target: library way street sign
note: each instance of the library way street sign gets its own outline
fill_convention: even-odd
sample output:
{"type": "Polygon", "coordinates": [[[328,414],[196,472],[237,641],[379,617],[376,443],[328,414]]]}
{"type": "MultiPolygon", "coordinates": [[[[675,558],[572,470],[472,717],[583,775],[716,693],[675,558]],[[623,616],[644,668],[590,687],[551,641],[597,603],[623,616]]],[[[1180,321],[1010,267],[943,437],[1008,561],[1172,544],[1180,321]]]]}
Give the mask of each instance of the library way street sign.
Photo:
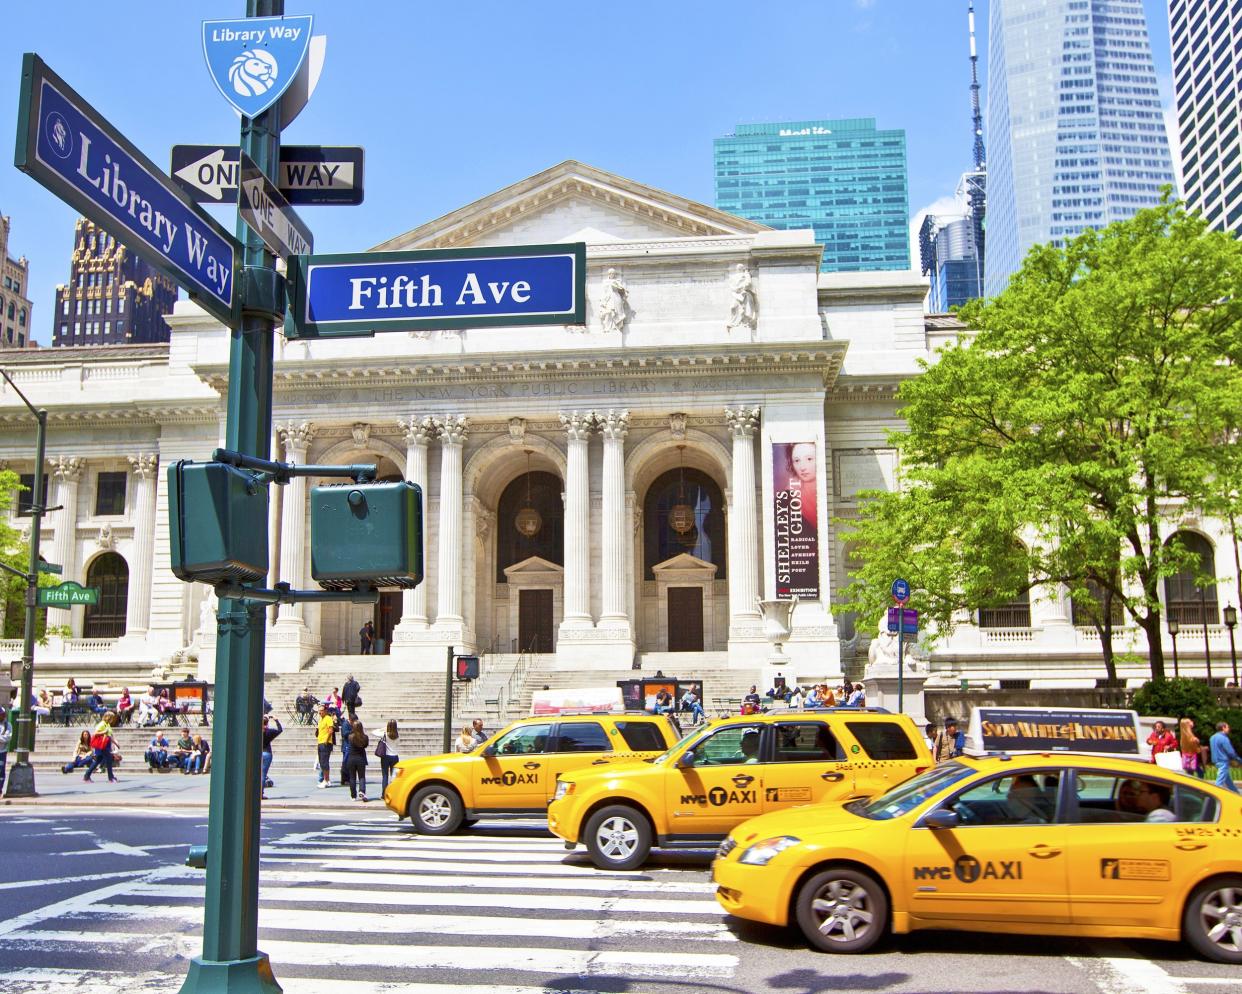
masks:
{"type": "Polygon", "coordinates": [[[234,280],[242,249],[235,239],[180,191],[175,184],[32,52],[24,56],[15,165],[184,287],[191,297],[225,325],[235,325],[240,312],[234,280]]]}
{"type": "Polygon", "coordinates": [[[369,336],[376,332],[531,325],[585,325],[585,243],[295,257],[288,266],[290,308],[285,332],[288,339],[369,336]]]}
{"type": "Polygon", "coordinates": [[[73,581],[67,581],[53,587],[42,587],[37,590],[37,605],[42,607],[63,608],[67,609],[75,605],[98,605],[100,588],[96,587],[84,587],[73,581]]]}
{"type": "Polygon", "coordinates": [[[309,48],[313,19],[311,15],[299,15],[206,21],[202,23],[203,49],[210,75],[223,96],[244,117],[255,118],[276,103],[295,79],[309,48]]]}
{"type": "MultiPolygon", "coordinates": [[[[277,187],[292,206],[330,205],[357,206],[364,200],[364,148],[355,146],[282,146],[280,150],[277,187]]],[[[236,202],[241,148],[237,145],[173,145],[171,155],[171,175],[180,188],[196,203],[222,204],[236,202]]]]}

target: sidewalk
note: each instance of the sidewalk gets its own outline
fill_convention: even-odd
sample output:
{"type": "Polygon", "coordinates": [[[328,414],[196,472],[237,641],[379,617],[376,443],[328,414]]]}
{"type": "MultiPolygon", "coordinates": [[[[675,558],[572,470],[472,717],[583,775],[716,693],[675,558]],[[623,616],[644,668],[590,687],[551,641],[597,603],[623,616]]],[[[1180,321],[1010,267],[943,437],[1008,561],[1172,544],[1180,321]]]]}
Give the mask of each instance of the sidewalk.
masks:
{"type": "MultiPolygon", "coordinates": [[[[36,798],[0,798],[0,806],[48,805],[98,808],[208,808],[210,775],[189,776],[176,773],[151,774],[143,767],[128,770],[126,764],[117,770],[118,783],[108,783],[104,771],[98,770],[90,783],[83,782],[81,770],[65,775],[58,770],[36,767],[36,798]]],[[[368,803],[363,804],[350,799],[348,787],[337,785],[320,790],[308,763],[304,772],[294,773],[273,769],[274,787],[267,790],[268,800],[262,802],[263,810],[355,810],[360,812],[392,814],[382,803],[378,765],[374,784],[368,777],[368,803]]]]}

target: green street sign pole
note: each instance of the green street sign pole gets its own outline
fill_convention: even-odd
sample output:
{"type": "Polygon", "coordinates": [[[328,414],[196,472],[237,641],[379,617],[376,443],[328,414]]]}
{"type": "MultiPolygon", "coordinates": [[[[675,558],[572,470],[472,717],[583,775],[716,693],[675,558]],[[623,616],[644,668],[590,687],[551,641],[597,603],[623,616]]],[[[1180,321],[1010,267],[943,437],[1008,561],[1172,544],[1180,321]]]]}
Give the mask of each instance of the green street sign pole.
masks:
{"type": "MultiPolygon", "coordinates": [[[[261,710],[265,656],[263,603],[224,597],[219,601],[213,772],[211,777],[202,957],[193,958],[180,994],[280,994],[268,957],[257,949],[260,801],[261,710]]],[[[244,245],[241,324],[231,332],[225,447],[247,455],[268,459],[272,423],[273,339],[276,322],[284,316],[284,296],[274,259],[257,234],[239,219],[236,233],[244,245]]],[[[241,147],[268,177],[275,178],[278,170],[281,123],[279,103],[255,118],[242,117],[241,147]]],[[[285,0],[247,0],[247,17],[283,16],[285,0]]]]}
{"type": "Polygon", "coordinates": [[[43,493],[47,411],[34,408],[5,372],[0,371],[37,419],[36,456],[31,507],[31,533],[29,551],[29,571],[26,575],[25,618],[20,686],[17,704],[15,762],[6,779],[4,797],[36,797],[34,771],[28,757],[34,746],[33,738],[34,726],[31,705],[33,690],[34,648],[36,634],[39,549],[42,518],[46,509],[43,493]]]}

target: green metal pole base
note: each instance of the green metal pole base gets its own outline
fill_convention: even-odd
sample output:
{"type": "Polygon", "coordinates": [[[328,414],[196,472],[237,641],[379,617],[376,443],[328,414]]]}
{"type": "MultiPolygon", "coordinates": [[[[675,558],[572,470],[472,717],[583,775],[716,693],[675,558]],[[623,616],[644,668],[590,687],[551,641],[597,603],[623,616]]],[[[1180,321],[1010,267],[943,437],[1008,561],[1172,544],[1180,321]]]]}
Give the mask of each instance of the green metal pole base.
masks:
{"type": "Polygon", "coordinates": [[[231,961],[207,961],[197,956],[191,960],[187,976],[180,990],[180,994],[281,994],[282,989],[274,976],[268,957],[260,951],[255,957],[231,961]]]}
{"type": "Polygon", "coordinates": [[[29,762],[17,762],[8,770],[4,790],[4,798],[25,797],[37,797],[33,767],[29,762]]]}

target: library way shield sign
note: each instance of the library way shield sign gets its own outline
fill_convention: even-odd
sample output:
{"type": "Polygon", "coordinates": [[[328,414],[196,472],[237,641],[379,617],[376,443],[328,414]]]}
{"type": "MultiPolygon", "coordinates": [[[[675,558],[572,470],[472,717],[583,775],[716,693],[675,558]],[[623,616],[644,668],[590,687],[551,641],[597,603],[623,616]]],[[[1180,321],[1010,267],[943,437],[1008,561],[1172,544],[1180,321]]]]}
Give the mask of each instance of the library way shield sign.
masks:
{"type": "Polygon", "coordinates": [[[532,325],[581,325],[586,323],[586,243],[557,244],[295,257],[289,260],[288,272],[290,308],[285,322],[287,339],[369,336],[377,332],[532,325]]]}
{"type": "Polygon", "coordinates": [[[174,183],[88,103],[46,66],[34,52],[24,55],[15,165],[184,287],[193,299],[224,324],[234,326],[240,310],[234,284],[241,251],[238,242],[179,190],[174,183]]]}
{"type": "Polygon", "coordinates": [[[308,51],[313,20],[310,15],[204,21],[202,25],[204,54],[211,77],[226,100],[244,117],[255,118],[275,104],[294,80],[308,51]]]}

